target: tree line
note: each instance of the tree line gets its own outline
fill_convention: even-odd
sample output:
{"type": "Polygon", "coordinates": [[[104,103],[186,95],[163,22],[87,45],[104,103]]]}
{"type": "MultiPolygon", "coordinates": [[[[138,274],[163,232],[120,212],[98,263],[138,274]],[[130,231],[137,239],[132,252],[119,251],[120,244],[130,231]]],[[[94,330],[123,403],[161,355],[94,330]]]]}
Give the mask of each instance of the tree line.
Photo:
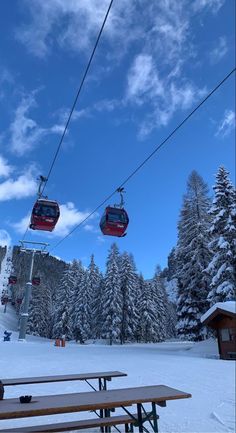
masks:
{"type": "MultiPolygon", "coordinates": [[[[82,344],[91,339],[105,339],[109,344],[130,342],[134,341],[141,342],[152,342],[163,341],[175,334],[175,318],[174,307],[168,300],[160,268],[158,267],[152,280],[145,281],[142,275],[137,273],[133,257],[126,252],[121,255],[115,242],[111,247],[108,255],[105,274],[103,276],[95,263],[93,254],[87,270],[80,261],[75,259],[64,271],[55,297],[52,319],[53,325],[49,332],[53,338],[64,336],[69,340],[74,339],[82,344]]],[[[50,300],[44,299],[43,304],[39,302],[39,292],[35,290],[30,309],[29,328],[30,333],[39,333],[38,324],[45,326],[45,315],[42,309],[47,308],[47,304],[50,300]]]]}
{"type": "MultiPolygon", "coordinates": [[[[235,189],[230,180],[228,172],[224,167],[220,167],[216,176],[216,181],[213,188],[214,196],[210,198],[207,185],[199,174],[194,170],[189,176],[178,223],[178,237],[176,245],[169,254],[167,267],[163,270],[158,266],[152,279],[146,280],[137,271],[133,255],[126,252],[120,253],[116,244],[112,245],[108,254],[105,273],[101,273],[92,255],[88,268],[84,267],[79,259],[69,264],[52,257],[44,259],[38,258],[36,264],[38,274],[41,278],[41,287],[33,289],[29,314],[28,331],[34,334],[54,338],[65,335],[67,339],[74,339],[81,343],[91,339],[103,339],[111,343],[118,342],[122,344],[128,342],[156,342],[177,336],[184,339],[198,341],[208,337],[207,329],[201,326],[200,318],[214,303],[235,300],[236,276],[236,226],[235,189]]],[[[14,248],[13,264],[23,283],[30,258],[23,256],[14,248]]],[[[15,297],[22,285],[15,288],[15,297]]]]}

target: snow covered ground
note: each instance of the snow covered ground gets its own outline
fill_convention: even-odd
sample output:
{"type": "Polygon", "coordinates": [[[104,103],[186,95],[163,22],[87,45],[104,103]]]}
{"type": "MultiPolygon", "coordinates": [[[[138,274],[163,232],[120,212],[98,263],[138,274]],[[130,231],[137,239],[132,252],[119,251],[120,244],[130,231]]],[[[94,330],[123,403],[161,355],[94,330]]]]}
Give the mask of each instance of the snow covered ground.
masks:
{"type": "MultiPolygon", "coordinates": [[[[5,378],[25,376],[87,372],[111,370],[120,370],[128,373],[127,377],[115,379],[109,383],[109,388],[119,388],[143,385],[164,384],[192,394],[192,399],[167,402],[167,408],[158,408],[160,417],[159,424],[160,432],[166,433],[221,432],[234,432],[235,374],[235,361],[217,360],[217,349],[215,340],[199,343],[179,342],[175,341],[156,344],[133,344],[121,346],[109,346],[98,344],[78,345],[72,342],[64,348],[55,347],[52,341],[35,337],[28,337],[26,342],[17,342],[18,333],[13,332],[13,340],[9,342],[0,341],[0,362],[1,376],[5,378]]],[[[87,384],[80,382],[61,383],[12,387],[6,388],[5,397],[16,397],[26,394],[38,395],[64,393],[89,390],[87,384]]],[[[0,421],[0,428],[36,424],[36,419],[0,421]]],[[[82,414],[58,415],[52,418],[58,421],[82,418],[82,414]]],[[[37,423],[51,422],[52,417],[37,417],[37,423]]]]}
{"type": "MultiPolygon", "coordinates": [[[[192,399],[167,402],[167,408],[158,408],[160,418],[159,422],[160,432],[165,433],[189,433],[234,432],[235,416],[235,362],[219,360],[216,341],[212,340],[199,343],[172,341],[156,344],[136,344],[107,346],[99,342],[81,346],[71,342],[64,348],[55,347],[53,341],[27,335],[27,342],[18,342],[18,321],[13,307],[9,304],[4,314],[4,306],[0,305],[0,365],[1,377],[5,378],[57,374],[76,373],[112,370],[120,370],[128,373],[127,377],[115,379],[109,383],[109,388],[119,388],[143,385],[164,384],[192,394],[192,399]],[[12,338],[10,342],[3,342],[3,333],[5,329],[12,331],[12,338]]],[[[26,394],[39,395],[88,391],[88,384],[81,382],[61,382],[63,383],[10,387],[5,389],[5,397],[16,397],[26,394]]],[[[53,419],[57,421],[70,420],[87,417],[87,414],[74,414],[68,415],[61,415],[21,420],[0,421],[0,428],[46,423],[53,419]]],[[[2,263],[0,278],[0,290],[6,287],[11,268],[11,251],[10,248],[2,263]]]]}

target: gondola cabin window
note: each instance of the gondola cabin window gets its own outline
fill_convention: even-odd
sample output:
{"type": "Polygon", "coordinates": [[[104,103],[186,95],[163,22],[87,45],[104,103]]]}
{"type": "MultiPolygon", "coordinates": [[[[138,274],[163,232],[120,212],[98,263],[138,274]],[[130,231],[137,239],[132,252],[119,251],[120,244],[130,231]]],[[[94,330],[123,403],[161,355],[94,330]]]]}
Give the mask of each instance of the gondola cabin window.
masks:
{"type": "Polygon", "coordinates": [[[125,214],[120,212],[111,212],[111,210],[108,214],[108,222],[123,223],[127,223],[127,219],[125,214]]]}

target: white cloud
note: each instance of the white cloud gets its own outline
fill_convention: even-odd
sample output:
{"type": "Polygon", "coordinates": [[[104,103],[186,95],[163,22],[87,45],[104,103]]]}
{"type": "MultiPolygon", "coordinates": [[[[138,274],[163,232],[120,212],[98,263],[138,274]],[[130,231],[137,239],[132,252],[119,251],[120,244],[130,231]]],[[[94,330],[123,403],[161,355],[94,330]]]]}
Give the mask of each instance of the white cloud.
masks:
{"type": "Polygon", "coordinates": [[[91,111],[94,110],[100,112],[104,111],[111,112],[122,105],[122,101],[121,101],[117,99],[103,99],[94,104],[91,110],[91,111]]]}
{"type": "Polygon", "coordinates": [[[179,77],[180,63],[177,64],[171,72],[162,78],[158,70],[156,62],[151,54],[141,53],[136,56],[133,61],[128,72],[126,88],[122,99],[105,99],[98,102],[86,110],[92,115],[94,111],[100,112],[105,111],[111,112],[117,109],[126,107],[129,105],[135,106],[141,110],[141,121],[137,116],[136,120],[139,130],[139,137],[143,139],[152,132],[152,130],[161,126],[166,126],[177,110],[187,110],[195,103],[206,94],[207,88],[199,88],[191,82],[179,77]],[[145,112],[142,110],[145,106],[145,112]]]}
{"type": "Polygon", "coordinates": [[[105,240],[103,236],[98,236],[97,238],[97,242],[100,243],[98,244],[105,243],[105,240]]]}
{"type": "Polygon", "coordinates": [[[14,199],[18,199],[25,198],[31,196],[35,194],[37,190],[37,183],[35,179],[34,172],[34,168],[30,167],[25,173],[20,175],[15,179],[9,178],[0,184],[0,201],[5,201],[14,199]]]}
{"type": "Polygon", "coordinates": [[[223,118],[220,122],[216,133],[215,135],[218,136],[224,137],[229,135],[235,128],[235,112],[231,110],[226,110],[223,118]]]}
{"type": "MultiPolygon", "coordinates": [[[[31,19],[30,23],[22,26],[18,30],[16,35],[17,39],[27,46],[28,50],[35,55],[41,58],[48,54],[55,44],[67,50],[80,51],[87,51],[94,42],[102,23],[109,4],[109,0],[82,0],[78,1],[72,0],[50,0],[49,2],[38,0],[24,0],[24,6],[29,9],[31,19]]],[[[132,33],[127,26],[127,21],[131,24],[132,16],[133,6],[129,0],[120,0],[111,10],[110,14],[107,21],[103,37],[108,37],[114,44],[114,36],[118,42],[118,38],[122,41],[121,35],[127,32],[127,37],[123,43],[132,37],[132,33]]]]}
{"type": "MultiPolygon", "coordinates": [[[[187,0],[160,0],[156,3],[149,0],[136,1],[120,0],[113,4],[103,32],[102,39],[109,43],[112,49],[107,52],[106,57],[110,68],[112,60],[116,63],[127,51],[131,43],[136,42],[145,44],[145,51],[162,55],[162,63],[179,57],[181,53],[189,51],[189,16],[193,12],[187,0]]],[[[56,46],[68,50],[79,52],[86,52],[93,46],[102,23],[110,0],[52,0],[48,1],[36,0],[24,0],[24,7],[30,11],[30,20],[28,24],[24,23],[17,33],[17,37],[27,48],[30,52],[39,57],[43,58],[56,46]]]]}
{"type": "MultiPolygon", "coordinates": [[[[55,125],[57,126],[61,126],[63,131],[69,117],[70,111],[70,109],[68,108],[61,108],[55,112],[53,116],[58,118],[58,121],[60,125],[55,125]]],[[[85,109],[75,110],[74,109],[70,122],[75,121],[81,118],[91,117],[90,116],[90,109],[88,108],[83,108],[85,109]]]]}
{"type": "Polygon", "coordinates": [[[160,78],[156,65],[152,56],[140,54],[134,60],[128,73],[126,95],[125,99],[127,103],[137,104],[139,106],[145,104],[149,104],[149,114],[145,116],[142,112],[142,119],[139,123],[139,134],[140,138],[145,138],[155,127],[166,126],[172,117],[176,110],[184,110],[188,109],[206,93],[206,89],[198,89],[195,85],[190,82],[185,82],[182,84],[175,74],[160,78]]]}
{"type": "Polygon", "coordinates": [[[100,231],[98,225],[89,224],[85,224],[83,227],[84,230],[88,232],[95,233],[99,233],[100,231]]]}
{"type": "Polygon", "coordinates": [[[220,37],[219,40],[217,47],[216,47],[209,53],[211,62],[212,63],[214,64],[218,62],[225,56],[228,51],[228,47],[227,45],[226,38],[224,37],[220,37]]]}
{"type": "MultiPolygon", "coordinates": [[[[37,108],[37,104],[35,96],[38,91],[36,90],[23,97],[15,112],[14,119],[10,125],[8,132],[2,140],[3,141],[9,137],[9,146],[11,150],[16,156],[21,156],[30,151],[42,142],[45,137],[51,134],[55,134],[62,135],[69,115],[69,109],[61,109],[54,113],[52,117],[57,117],[57,122],[51,126],[45,127],[40,126],[33,117],[32,112],[33,109],[37,108]]],[[[74,110],[71,121],[75,121],[82,117],[89,117],[89,109],[78,110],[74,110]]]]}
{"type": "Polygon", "coordinates": [[[7,88],[13,84],[14,84],[14,80],[13,76],[9,70],[1,65],[0,76],[0,100],[5,98],[6,96],[6,92],[7,88]]]}
{"type": "Polygon", "coordinates": [[[223,5],[225,1],[226,0],[195,0],[195,2],[193,4],[193,9],[197,11],[199,11],[205,8],[207,8],[213,11],[213,13],[217,13],[221,8],[223,5]]]}
{"type": "Polygon", "coordinates": [[[130,69],[128,76],[127,91],[127,99],[140,104],[144,103],[146,97],[150,97],[151,93],[154,97],[158,96],[163,95],[163,85],[160,80],[151,55],[139,54],[134,60],[133,64],[130,69]]]}
{"type": "MultiPolygon", "coordinates": [[[[192,18],[194,19],[197,11],[207,10],[212,13],[217,13],[223,4],[225,0],[197,0],[193,2],[186,0],[159,0],[155,2],[148,0],[136,0],[132,2],[128,0],[120,0],[113,4],[101,39],[106,42],[106,53],[103,57],[102,67],[103,71],[102,77],[111,71],[132,45],[132,55],[136,54],[128,70],[126,91],[123,98],[105,99],[81,111],[79,116],[88,117],[95,111],[111,111],[129,104],[147,108],[141,122],[137,119],[140,126],[140,136],[144,137],[151,132],[154,128],[168,123],[176,110],[189,108],[205,91],[187,80],[183,71],[184,65],[196,58],[197,50],[192,34],[192,18]]],[[[21,28],[17,37],[26,45],[30,52],[40,57],[47,55],[53,48],[57,47],[78,52],[91,50],[110,0],[53,0],[49,2],[38,0],[24,0],[24,5],[30,12],[30,21],[21,28]]],[[[96,77],[100,78],[98,61],[96,77]]],[[[221,56],[225,48],[221,44],[221,56]]],[[[55,126],[53,131],[59,130],[60,126],[55,126]]]]}
{"type": "Polygon", "coordinates": [[[8,177],[13,170],[13,167],[9,165],[7,161],[6,162],[5,158],[0,155],[0,177],[8,177]]]}
{"type": "Polygon", "coordinates": [[[90,231],[90,232],[94,231],[94,226],[90,224],[86,224],[84,227],[85,232],[86,231],[90,231]]]}
{"type": "Polygon", "coordinates": [[[77,210],[75,206],[72,202],[68,202],[68,203],[61,205],[60,206],[60,217],[53,234],[57,236],[66,236],[72,229],[86,218],[89,214],[89,212],[84,212],[77,210]]]}
{"type": "Polygon", "coordinates": [[[29,112],[34,108],[37,107],[35,96],[36,90],[29,95],[23,98],[16,110],[14,119],[9,128],[10,144],[10,148],[16,155],[21,156],[36,146],[46,135],[54,133],[59,134],[61,133],[63,129],[61,125],[54,125],[48,128],[44,128],[38,125],[38,124],[33,118],[29,116],[29,112]]]}
{"type": "MultiPolygon", "coordinates": [[[[174,61],[176,65],[193,54],[193,49],[191,35],[191,18],[199,11],[206,9],[213,13],[217,13],[224,3],[224,0],[196,0],[192,2],[188,0],[159,0],[155,2],[148,0],[141,1],[119,0],[112,5],[103,33],[102,40],[110,44],[111,49],[106,50],[106,56],[103,63],[103,71],[112,69],[112,63],[116,63],[126,52],[132,43],[142,44],[145,53],[154,54],[161,59],[161,64],[168,64],[174,61]]],[[[22,0],[25,10],[29,10],[29,21],[22,24],[18,30],[16,36],[27,48],[33,54],[42,58],[49,54],[56,47],[76,52],[88,52],[93,46],[107,10],[110,0],[52,0],[48,1],[36,0],[22,0]]]]}
{"type": "Polygon", "coordinates": [[[14,79],[12,73],[9,71],[10,70],[4,67],[1,67],[0,74],[0,84],[2,85],[4,83],[12,84],[14,83],[14,79]]]}
{"type": "Polygon", "coordinates": [[[15,223],[11,223],[11,226],[15,229],[17,233],[22,234],[24,234],[29,224],[30,220],[30,213],[29,213],[24,217],[20,220],[21,221],[15,223]]]}
{"type": "Polygon", "coordinates": [[[172,67],[176,66],[180,61],[180,64],[185,56],[189,57],[192,51],[191,42],[191,34],[189,30],[190,26],[191,10],[188,1],[182,0],[183,1],[175,0],[162,0],[155,3],[155,7],[149,7],[149,21],[151,24],[151,30],[147,32],[145,50],[148,50],[150,54],[154,55],[161,59],[161,64],[172,64],[172,67]]]}
{"type": "Polygon", "coordinates": [[[2,247],[11,245],[11,238],[9,234],[6,230],[2,229],[0,229],[0,246],[2,246],[2,247]]]}

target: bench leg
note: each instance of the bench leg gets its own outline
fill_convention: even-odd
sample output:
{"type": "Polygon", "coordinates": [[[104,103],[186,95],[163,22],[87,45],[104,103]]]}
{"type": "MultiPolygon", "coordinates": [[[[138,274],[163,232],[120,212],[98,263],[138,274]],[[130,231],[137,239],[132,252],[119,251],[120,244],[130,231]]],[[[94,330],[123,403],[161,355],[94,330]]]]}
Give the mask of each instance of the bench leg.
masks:
{"type": "Polygon", "coordinates": [[[103,390],[107,390],[107,380],[108,379],[104,378],[102,383],[102,379],[100,378],[98,379],[99,391],[103,390]]]}
{"type": "Polygon", "coordinates": [[[3,399],[4,393],[4,387],[1,381],[0,382],[0,400],[3,399]]]}
{"type": "MultiPolygon", "coordinates": [[[[105,417],[110,417],[110,410],[109,409],[105,409],[104,413],[105,411],[105,417]]],[[[105,433],[110,433],[111,431],[111,427],[107,426],[106,428],[105,426],[105,433]]]]}
{"type": "Polygon", "coordinates": [[[104,380],[103,390],[107,390],[107,381],[105,377],[104,380]]]}
{"type": "Polygon", "coordinates": [[[155,433],[158,433],[158,424],[157,419],[156,406],[155,402],[152,402],[152,406],[153,422],[153,429],[155,433]]]}
{"type": "MultiPolygon", "coordinates": [[[[98,380],[99,387],[99,391],[101,391],[103,389],[102,385],[102,381],[100,377],[98,380]]],[[[98,412],[100,412],[100,418],[103,418],[104,417],[104,413],[102,409],[98,412]]],[[[100,429],[101,433],[104,433],[104,427],[100,427],[100,429]]]]}
{"type": "MultiPolygon", "coordinates": [[[[99,391],[106,390],[107,390],[107,387],[106,378],[103,379],[103,382],[101,378],[99,378],[99,391]]],[[[110,411],[105,409],[104,411],[102,410],[100,410],[100,417],[103,417],[103,414],[105,417],[109,417],[110,415],[110,411]]],[[[111,428],[106,426],[104,431],[104,427],[101,427],[100,429],[102,433],[105,431],[105,433],[109,433],[111,430],[111,428]]]]}
{"type": "Polygon", "coordinates": [[[133,428],[133,424],[128,425],[130,424],[125,424],[125,433],[132,433],[134,431],[133,428]]]}
{"type": "MultiPolygon", "coordinates": [[[[100,410],[100,418],[103,418],[103,410],[100,410]]],[[[100,427],[100,429],[101,433],[104,433],[104,427],[100,427]]]]}
{"type": "Polygon", "coordinates": [[[143,433],[143,424],[142,411],[142,407],[140,403],[138,403],[137,406],[138,423],[139,431],[141,433],[143,433]]]}

